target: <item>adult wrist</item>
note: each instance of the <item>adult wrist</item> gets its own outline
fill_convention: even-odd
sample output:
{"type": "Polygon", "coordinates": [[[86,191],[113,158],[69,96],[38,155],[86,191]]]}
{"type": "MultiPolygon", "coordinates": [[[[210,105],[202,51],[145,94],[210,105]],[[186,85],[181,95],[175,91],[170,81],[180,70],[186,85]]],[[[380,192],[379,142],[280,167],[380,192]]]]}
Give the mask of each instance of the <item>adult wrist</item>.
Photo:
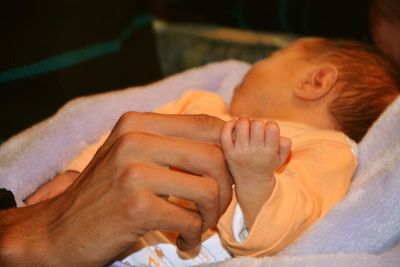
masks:
{"type": "MultiPolygon", "coordinates": [[[[38,205],[25,208],[15,208],[0,212],[0,266],[57,266],[56,258],[52,257],[49,235],[48,234],[48,224],[46,221],[46,217],[41,216],[38,205]]],[[[40,208],[45,209],[45,207],[40,208]]]]}

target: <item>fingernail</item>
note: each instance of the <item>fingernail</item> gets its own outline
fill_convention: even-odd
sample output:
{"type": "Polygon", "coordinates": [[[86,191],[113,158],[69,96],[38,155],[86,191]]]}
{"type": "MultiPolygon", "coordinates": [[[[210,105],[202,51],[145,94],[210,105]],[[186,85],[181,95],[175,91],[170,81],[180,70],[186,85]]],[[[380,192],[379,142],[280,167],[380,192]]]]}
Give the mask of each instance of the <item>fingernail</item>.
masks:
{"type": "Polygon", "coordinates": [[[189,250],[192,248],[180,237],[178,237],[176,242],[177,246],[180,250],[185,251],[189,250]]]}
{"type": "Polygon", "coordinates": [[[268,126],[271,131],[278,131],[278,126],[274,123],[269,123],[268,126]]]}

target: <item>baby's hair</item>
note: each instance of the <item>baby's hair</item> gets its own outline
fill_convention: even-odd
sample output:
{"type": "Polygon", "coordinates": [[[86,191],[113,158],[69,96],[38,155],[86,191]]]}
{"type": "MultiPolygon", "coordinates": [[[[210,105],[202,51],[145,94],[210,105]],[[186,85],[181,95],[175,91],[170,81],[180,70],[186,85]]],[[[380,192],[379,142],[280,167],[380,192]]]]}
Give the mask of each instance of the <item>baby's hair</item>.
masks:
{"type": "Polygon", "coordinates": [[[312,58],[320,61],[332,63],[338,69],[338,79],[334,86],[336,96],[328,107],[331,114],[337,122],[338,128],[354,140],[359,142],[373,123],[391,102],[399,95],[398,88],[396,71],[393,65],[379,53],[376,49],[369,45],[355,41],[330,39],[318,39],[318,42],[309,49],[312,53],[312,58]]]}

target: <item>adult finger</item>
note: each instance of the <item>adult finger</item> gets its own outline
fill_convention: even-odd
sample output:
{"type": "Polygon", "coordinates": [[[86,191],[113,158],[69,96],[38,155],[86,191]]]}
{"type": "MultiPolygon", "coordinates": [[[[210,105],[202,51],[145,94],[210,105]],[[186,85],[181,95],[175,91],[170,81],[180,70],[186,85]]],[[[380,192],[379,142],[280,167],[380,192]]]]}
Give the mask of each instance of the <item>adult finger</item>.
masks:
{"type": "Polygon", "coordinates": [[[152,203],[151,211],[152,209],[151,219],[148,223],[147,227],[147,231],[156,230],[163,230],[177,232],[179,233],[179,237],[177,240],[177,245],[179,249],[184,250],[192,249],[201,243],[202,224],[202,219],[197,212],[188,210],[169,202],[162,198],[158,198],[154,195],[155,199],[152,203]]]}
{"type": "Polygon", "coordinates": [[[202,218],[202,230],[204,231],[209,228],[216,225],[219,216],[219,188],[217,183],[213,178],[203,177],[181,172],[158,167],[140,164],[132,164],[125,175],[126,187],[131,188],[139,188],[146,189],[161,197],[166,196],[172,196],[191,201],[191,202],[195,203],[202,218]]]}
{"type": "Polygon", "coordinates": [[[144,133],[131,133],[123,136],[114,143],[106,157],[107,162],[108,158],[114,167],[114,172],[124,172],[125,168],[117,166],[128,166],[134,163],[144,163],[142,164],[164,167],[174,167],[199,176],[212,177],[217,182],[219,189],[219,216],[223,213],[229,204],[232,196],[232,182],[228,172],[223,153],[217,145],[214,145],[169,137],[144,133]]]}
{"type": "Polygon", "coordinates": [[[104,145],[104,150],[107,150],[117,139],[126,134],[132,132],[147,132],[156,134],[206,142],[215,144],[219,143],[220,133],[225,122],[215,117],[201,114],[195,115],[178,115],[164,114],[150,113],[128,112],[121,116],[105,144],[104,145]]]}

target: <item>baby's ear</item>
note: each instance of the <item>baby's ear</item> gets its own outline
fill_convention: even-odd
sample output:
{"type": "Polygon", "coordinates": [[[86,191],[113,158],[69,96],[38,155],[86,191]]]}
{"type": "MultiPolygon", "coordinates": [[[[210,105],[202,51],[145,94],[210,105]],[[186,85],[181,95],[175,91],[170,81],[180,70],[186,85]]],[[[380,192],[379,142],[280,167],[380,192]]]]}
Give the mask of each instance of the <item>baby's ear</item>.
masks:
{"type": "Polygon", "coordinates": [[[338,78],[338,72],[335,66],[331,65],[324,65],[320,66],[317,66],[310,71],[307,77],[299,86],[294,89],[294,94],[298,97],[304,100],[313,101],[318,100],[322,98],[328,94],[332,89],[338,78]]]}

